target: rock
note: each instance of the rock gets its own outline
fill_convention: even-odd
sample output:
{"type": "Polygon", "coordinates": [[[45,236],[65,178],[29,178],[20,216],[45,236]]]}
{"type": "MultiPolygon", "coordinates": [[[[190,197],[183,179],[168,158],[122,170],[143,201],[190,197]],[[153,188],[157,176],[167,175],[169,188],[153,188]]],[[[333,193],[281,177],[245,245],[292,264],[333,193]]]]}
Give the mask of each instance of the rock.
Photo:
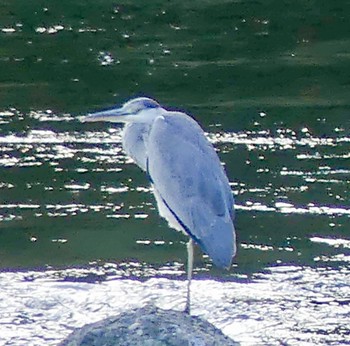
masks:
{"type": "Polygon", "coordinates": [[[237,346],[238,344],[226,336],[218,329],[208,322],[198,317],[188,315],[183,312],[171,310],[164,310],[151,306],[146,306],[120,315],[107,318],[101,321],[78,328],[63,341],[58,346],[114,346],[118,345],[125,346],[216,346],[237,346]]]}

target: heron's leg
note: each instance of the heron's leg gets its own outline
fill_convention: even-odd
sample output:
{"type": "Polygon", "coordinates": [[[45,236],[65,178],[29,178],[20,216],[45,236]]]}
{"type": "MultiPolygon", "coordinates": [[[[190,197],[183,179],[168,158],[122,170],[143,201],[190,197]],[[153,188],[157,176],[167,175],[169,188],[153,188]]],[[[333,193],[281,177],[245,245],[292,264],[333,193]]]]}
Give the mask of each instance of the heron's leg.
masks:
{"type": "Polygon", "coordinates": [[[190,288],[192,276],[193,268],[193,241],[191,237],[189,241],[187,244],[188,259],[187,266],[187,280],[188,278],[187,287],[187,297],[186,302],[185,313],[190,314],[190,288]]]}

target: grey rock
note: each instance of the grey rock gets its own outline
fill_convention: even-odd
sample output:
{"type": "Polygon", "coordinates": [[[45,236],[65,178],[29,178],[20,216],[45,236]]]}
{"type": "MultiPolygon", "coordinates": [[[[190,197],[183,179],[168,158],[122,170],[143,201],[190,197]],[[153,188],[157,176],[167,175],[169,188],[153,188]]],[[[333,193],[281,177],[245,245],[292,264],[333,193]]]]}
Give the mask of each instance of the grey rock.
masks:
{"type": "Polygon", "coordinates": [[[127,346],[218,346],[236,346],[240,344],[235,342],[226,336],[218,329],[207,321],[195,316],[190,316],[182,312],[171,310],[163,310],[150,305],[145,307],[126,312],[120,315],[107,318],[101,321],[78,328],[63,341],[58,346],[114,346],[118,345],[127,346]]]}

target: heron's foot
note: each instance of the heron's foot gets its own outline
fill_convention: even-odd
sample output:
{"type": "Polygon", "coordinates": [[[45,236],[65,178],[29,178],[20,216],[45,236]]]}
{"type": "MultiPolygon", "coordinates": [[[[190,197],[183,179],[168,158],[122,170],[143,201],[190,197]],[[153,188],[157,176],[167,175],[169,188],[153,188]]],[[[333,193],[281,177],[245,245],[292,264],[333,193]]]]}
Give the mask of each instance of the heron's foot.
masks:
{"type": "Polygon", "coordinates": [[[186,314],[190,315],[190,305],[187,301],[186,306],[184,312],[186,314]]]}

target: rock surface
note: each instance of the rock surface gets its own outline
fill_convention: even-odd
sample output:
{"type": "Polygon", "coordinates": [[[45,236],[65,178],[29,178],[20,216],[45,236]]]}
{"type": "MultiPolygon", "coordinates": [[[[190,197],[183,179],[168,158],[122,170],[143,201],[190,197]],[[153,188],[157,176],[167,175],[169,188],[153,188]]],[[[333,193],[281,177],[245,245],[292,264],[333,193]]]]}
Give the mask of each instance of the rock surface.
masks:
{"type": "Polygon", "coordinates": [[[61,346],[116,346],[116,345],[129,346],[211,346],[215,345],[220,346],[235,346],[240,345],[226,336],[218,329],[208,322],[198,317],[188,315],[183,312],[171,310],[163,310],[150,305],[145,307],[126,312],[120,315],[111,317],[95,323],[86,325],[81,328],[77,329],[58,345],[61,346]]]}

